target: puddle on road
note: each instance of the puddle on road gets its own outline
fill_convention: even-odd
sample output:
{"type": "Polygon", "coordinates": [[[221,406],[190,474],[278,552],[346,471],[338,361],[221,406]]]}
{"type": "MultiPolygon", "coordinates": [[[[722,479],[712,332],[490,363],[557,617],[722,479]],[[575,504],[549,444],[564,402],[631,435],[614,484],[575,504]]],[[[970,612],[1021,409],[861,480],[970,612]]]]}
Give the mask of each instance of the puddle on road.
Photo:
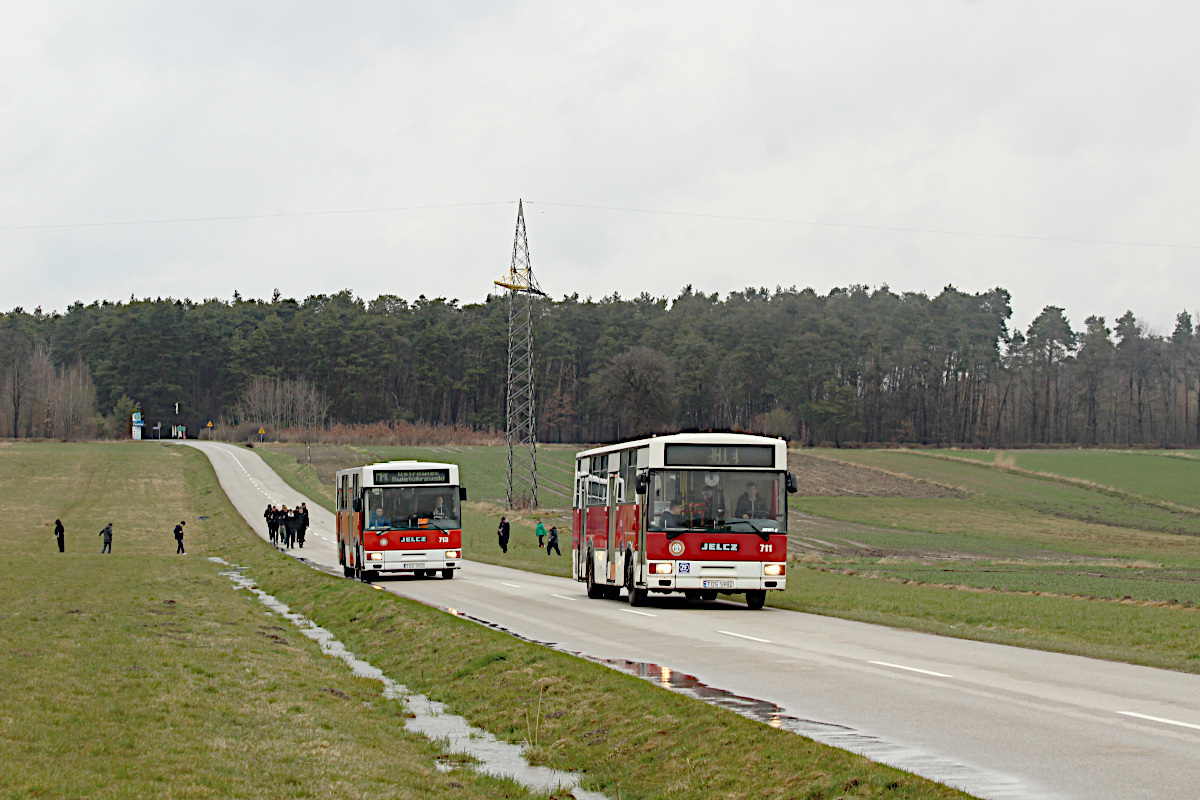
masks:
{"type": "Polygon", "coordinates": [[[706,684],[694,677],[657,664],[635,661],[591,659],[616,669],[657,684],[665,688],[734,712],[744,716],[834,747],[859,754],[875,762],[887,764],[966,791],[978,797],[999,800],[1026,800],[1050,797],[1009,776],[958,763],[952,760],[923,753],[915,749],[891,743],[842,725],[790,716],[779,704],[738,695],[706,684]]]}
{"type": "MultiPolygon", "coordinates": [[[[219,574],[231,580],[235,587],[252,592],[265,607],[296,625],[305,636],[318,643],[323,653],[344,661],[356,676],[376,680],[383,684],[383,697],[402,701],[413,716],[405,721],[405,729],[443,743],[448,753],[470,756],[476,761],[463,765],[492,776],[511,779],[534,791],[549,792],[566,788],[579,800],[609,800],[606,795],[579,788],[580,778],[577,774],[529,764],[524,757],[525,747],[500,740],[485,730],[472,726],[462,717],[447,713],[443,704],[411,691],[386,675],[379,668],[356,656],[328,630],[299,614],[293,613],[287,605],[258,588],[256,582],[244,574],[244,569],[217,557],[209,557],[210,561],[232,568],[219,574]]],[[[460,763],[448,758],[438,760],[435,765],[440,771],[451,771],[460,763]]]]}
{"type": "Polygon", "coordinates": [[[801,718],[790,714],[778,704],[736,694],[704,683],[694,677],[654,663],[596,658],[588,654],[559,647],[556,643],[536,640],[513,632],[505,627],[454,608],[437,606],[447,612],[530,643],[538,644],[642,678],[666,688],[766,724],[867,758],[962,790],[985,800],[1057,800],[1057,796],[1034,788],[1014,777],[982,768],[963,764],[948,758],[928,754],[915,748],[893,743],[840,724],[801,718]]]}

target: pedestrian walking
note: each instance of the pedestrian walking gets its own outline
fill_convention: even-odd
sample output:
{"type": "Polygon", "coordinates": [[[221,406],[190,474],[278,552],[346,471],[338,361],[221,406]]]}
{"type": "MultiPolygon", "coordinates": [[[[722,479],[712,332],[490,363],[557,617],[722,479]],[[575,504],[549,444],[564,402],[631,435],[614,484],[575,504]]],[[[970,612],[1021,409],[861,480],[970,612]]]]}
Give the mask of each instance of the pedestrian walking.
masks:
{"type": "Polygon", "coordinates": [[[286,506],[281,507],[276,507],[273,514],[276,529],[278,546],[282,547],[286,546],[286,529],[285,525],[286,515],[286,506]]]}
{"type": "Polygon", "coordinates": [[[510,523],[502,516],[497,531],[498,535],[499,545],[503,553],[507,553],[510,534],[510,523]]]}
{"type": "MultiPolygon", "coordinates": [[[[65,528],[60,519],[55,519],[55,536],[60,553],[65,551],[65,528]]],[[[43,552],[45,548],[43,544],[43,552]]]]}
{"type": "Polygon", "coordinates": [[[102,554],[107,553],[111,554],[111,549],[113,536],[112,523],[110,522],[101,530],[99,535],[103,538],[102,554]]]}
{"type": "Polygon", "coordinates": [[[186,554],[183,543],[185,522],[181,520],[178,525],[174,527],[174,535],[177,542],[177,554],[186,554]]]}
{"type": "Polygon", "coordinates": [[[538,538],[538,544],[539,548],[544,548],[544,540],[546,536],[546,530],[542,520],[538,518],[535,532],[538,538]]]}
{"type": "Polygon", "coordinates": [[[296,533],[296,516],[294,510],[289,510],[285,504],[282,508],[283,516],[283,526],[285,534],[286,548],[291,549],[295,547],[296,533]]]}
{"type": "Polygon", "coordinates": [[[263,516],[267,524],[270,542],[274,545],[277,545],[279,524],[278,520],[276,507],[272,504],[268,504],[263,516]]]}
{"type": "Polygon", "coordinates": [[[546,554],[549,555],[552,548],[558,555],[562,556],[561,551],[559,548],[559,536],[557,527],[552,525],[548,533],[548,538],[546,548],[546,554]]]}
{"type": "Polygon", "coordinates": [[[298,519],[297,524],[297,538],[300,549],[304,547],[306,532],[309,526],[309,514],[306,503],[301,503],[300,509],[297,512],[298,519]]]}

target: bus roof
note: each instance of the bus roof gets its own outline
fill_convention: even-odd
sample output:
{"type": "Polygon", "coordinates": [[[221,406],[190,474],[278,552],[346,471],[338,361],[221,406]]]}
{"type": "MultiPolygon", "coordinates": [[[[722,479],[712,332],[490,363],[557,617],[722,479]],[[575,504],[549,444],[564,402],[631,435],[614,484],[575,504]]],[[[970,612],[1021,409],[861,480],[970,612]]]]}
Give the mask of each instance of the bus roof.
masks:
{"type": "Polygon", "coordinates": [[[608,445],[578,452],[576,456],[576,460],[610,453],[650,446],[653,442],[660,445],[675,444],[731,445],[744,444],[771,445],[776,446],[783,445],[786,450],[786,440],[780,438],[733,432],[711,432],[709,433],[685,433],[669,434],[608,445]]]}
{"type": "MultiPolygon", "coordinates": [[[[447,470],[448,480],[443,482],[439,481],[435,483],[459,484],[459,468],[457,464],[438,462],[429,462],[413,460],[394,460],[363,465],[338,471],[337,476],[359,472],[373,476],[376,471],[408,471],[431,470],[447,470]]],[[[427,481],[416,481],[413,483],[424,483],[427,481]]]]}

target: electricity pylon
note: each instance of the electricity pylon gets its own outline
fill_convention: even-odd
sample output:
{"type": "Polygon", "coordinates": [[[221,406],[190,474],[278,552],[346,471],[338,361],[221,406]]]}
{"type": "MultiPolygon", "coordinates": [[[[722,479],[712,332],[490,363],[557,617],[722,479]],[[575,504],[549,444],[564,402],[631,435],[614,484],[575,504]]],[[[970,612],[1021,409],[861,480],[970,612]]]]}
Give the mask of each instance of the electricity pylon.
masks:
{"type": "Polygon", "coordinates": [[[506,404],[506,436],[507,460],[506,505],[508,509],[537,508],[536,426],[532,315],[532,299],[534,295],[545,296],[532,273],[523,210],[523,202],[519,201],[517,222],[510,271],[496,285],[508,289],[508,342],[506,404]]]}

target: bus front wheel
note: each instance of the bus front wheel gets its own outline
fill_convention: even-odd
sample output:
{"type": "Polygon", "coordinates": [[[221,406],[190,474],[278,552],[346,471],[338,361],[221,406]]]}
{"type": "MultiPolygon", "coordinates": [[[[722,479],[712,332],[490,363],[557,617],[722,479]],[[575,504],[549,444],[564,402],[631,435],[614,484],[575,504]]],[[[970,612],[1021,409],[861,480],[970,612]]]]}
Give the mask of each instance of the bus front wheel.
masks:
{"type": "Polygon", "coordinates": [[[448,568],[442,570],[442,578],[446,580],[451,580],[454,576],[454,570],[448,568]]]}
{"type": "Polygon", "coordinates": [[[751,590],[746,592],[746,597],[747,607],[754,610],[761,609],[765,606],[766,590],[751,590]]]}
{"type": "Polygon", "coordinates": [[[630,606],[635,607],[644,606],[646,602],[648,593],[647,589],[643,588],[640,589],[635,586],[634,573],[631,555],[627,555],[626,581],[627,599],[630,606]]]}

